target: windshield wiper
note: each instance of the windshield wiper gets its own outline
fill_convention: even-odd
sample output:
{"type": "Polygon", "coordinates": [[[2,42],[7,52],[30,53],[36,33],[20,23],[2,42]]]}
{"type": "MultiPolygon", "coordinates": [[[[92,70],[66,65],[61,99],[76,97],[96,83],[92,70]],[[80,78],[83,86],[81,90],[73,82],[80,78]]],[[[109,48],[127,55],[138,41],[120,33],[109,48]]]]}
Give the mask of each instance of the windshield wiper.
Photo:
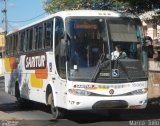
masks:
{"type": "MultiPolygon", "coordinates": [[[[111,60],[105,61],[105,53],[102,53],[99,60],[98,61],[95,71],[93,74],[92,79],[91,77],[91,82],[95,82],[97,79],[100,72],[102,68],[106,67],[111,63],[109,61],[111,60]]],[[[128,82],[132,82],[132,80],[128,74],[125,68],[122,64],[123,63],[119,62],[119,59],[121,58],[117,58],[114,62],[115,62],[115,66],[116,70],[119,64],[119,66],[126,75],[127,77],[128,82]]],[[[113,76],[112,79],[114,79],[113,76]]],[[[113,69],[112,67],[111,69],[113,69]]]]}
{"type": "Polygon", "coordinates": [[[103,63],[105,59],[106,54],[103,52],[100,57],[96,66],[95,73],[94,71],[93,75],[91,79],[91,82],[95,82],[96,81],[98,76],[103,63]]]}
{"type": "Polygon", "coordinates": [[[116,64],[116,70],[118,66],[119,65],[123,72],[126,74],[127,78],[127,79],[130,83],[132,80],[128,74],[126,70],[121,63],[122,62],[119,62],[120,57],[119,57],[115,60],[116,64]]]}

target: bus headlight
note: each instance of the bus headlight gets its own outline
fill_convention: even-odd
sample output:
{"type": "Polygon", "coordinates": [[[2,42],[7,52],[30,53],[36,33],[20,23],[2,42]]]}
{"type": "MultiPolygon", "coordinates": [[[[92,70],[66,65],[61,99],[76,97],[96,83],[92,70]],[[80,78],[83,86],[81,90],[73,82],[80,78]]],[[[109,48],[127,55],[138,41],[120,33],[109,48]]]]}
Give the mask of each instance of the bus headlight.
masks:
{"type": "Polygon", "coordinates": [[[140,89],[130,92],[132,95],[137,95],[146,93],[148,89],[146,88],[142,89],[140,89]]]}
{"type": "Polygon", "coordinates": [[[84,90],[76,89],[69,89],[69,93],[73,95],[86,96],[90,96],[92,93],[88,91],[84,90]]]}

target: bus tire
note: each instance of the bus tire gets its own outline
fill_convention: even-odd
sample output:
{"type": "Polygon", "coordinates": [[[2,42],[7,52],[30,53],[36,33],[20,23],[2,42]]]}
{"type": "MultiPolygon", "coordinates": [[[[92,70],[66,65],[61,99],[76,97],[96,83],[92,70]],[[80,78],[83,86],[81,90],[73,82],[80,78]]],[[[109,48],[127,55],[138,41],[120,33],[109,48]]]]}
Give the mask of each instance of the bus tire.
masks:
{"type": "Polygon", "coordinates": [[[63,109],[55,106],[54,97],[53,98],[53,93],[52,93],[48,95],[50,96],[48,97],[51,97],[51,111],[53,119],[60,119],[64,118],[64,116],[66,111],[63,109]]]}
{"type": "Polygon", "coordinates": [[[114,120],[121,120],[121,110],[119,109],[110,109],[112,110],[108,110],[109,114],[109,119],[113,121],[114,120]]]}

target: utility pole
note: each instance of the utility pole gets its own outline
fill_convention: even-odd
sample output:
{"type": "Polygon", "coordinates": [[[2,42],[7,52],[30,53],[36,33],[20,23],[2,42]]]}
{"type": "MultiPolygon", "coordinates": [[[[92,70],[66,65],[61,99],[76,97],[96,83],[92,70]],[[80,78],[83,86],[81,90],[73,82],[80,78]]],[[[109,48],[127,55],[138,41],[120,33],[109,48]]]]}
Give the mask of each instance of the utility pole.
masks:
{"type": "Polygon", "coordinates": [[[6,39],[7,29],[7,13],[6,4],[6,0],[4,0],[4,8],[2,12],[4,13],[4,17],[3,21],[4,25],[4,35],[6,39]]]}
{"type": "MultiPolygon", "coordinates": [[[[3,42],[4,48],[5,50],[6,41],[7,27],[7,13],[6,4],[6,0],[4,0],[4,10],[3,8],[2,12],[4,15],[3,22],[4,26],[3,30],[4,28],[4,33],[3,31],[4,37],[3,42]]],[[[4,57],[4,50],[2,50],[2,57],[4,57]]]]}
{"type": "Polygon", "coordinates": [[[4,60],[3,62],[4,58],[4,55],[6,47],[6,42],[7,28],[7,13],[6,4],[6,0],[4,0],[4,10],[3,8],[2,12],[4,15],[3,24],[4,22],[4,29],[3,27],[4,31],[4,34],[3,32],[4,36],[3,42],[2,46],[3,44],[2,51],[2,67],[3,65],[2,70],[3,75],[4,73],[4,60]]]}

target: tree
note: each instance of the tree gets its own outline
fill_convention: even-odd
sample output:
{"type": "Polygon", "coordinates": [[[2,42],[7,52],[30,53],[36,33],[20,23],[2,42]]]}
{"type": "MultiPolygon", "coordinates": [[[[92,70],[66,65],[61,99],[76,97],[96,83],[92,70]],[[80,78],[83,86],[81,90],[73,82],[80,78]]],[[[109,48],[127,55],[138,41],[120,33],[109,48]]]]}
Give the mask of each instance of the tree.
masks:
{"type": "Polygon", "coordinates": [[[129,10],[133,13],[140,14],[138,13],[143,13],[147,11],[155,10],[156,9],[160,9],[160,0],[117,0],[123,2],[128,2],[129,4],[128,10],[129,10]]]}
{"type": "MultiPolygon", "coordinates": [[[[66,8],[69,9],[72,7],[75,7],[75,5],[79,6],[77,5],[79,4],[74,4],[72,0],[46,0],[48,1],[44,2],[44,10],[49,13],[56,12],[62,10],[66,10],[66,8]]],[[[75,1],[76,3],[78,2],[76,1],[75,1]]]]}
{"type": "MultiPolygon", "coordinates": [[[[91,6],[89,5],[95,4],[95,0],[46,0],[48,1],[44,2],[44,10],[49,13],[58,12],[56,11],[65,10],[73,10],[85,8],[89,8],[91,6]]],[[[101,3],[104,1],[102,0],[97,0],[96,3],[101,3]]]]}
{"type": "Polygon", "coordinates": [[[128,11],[132,13],[145,13],[143,12],[155,9],[160,8],[160,0],[46,0],[46,2],[44,2],[44,10],[49,13],[58,12],[56,11],[64,10],[68,10],[85,9],[92,9],[109,10],[124,10],[128,11]]]}
{"type": "Polygon", "coordinates": [[[58,12],[56,11],[65,10],[69,10],[86,9],[93,9],[91,10],[97,9],[95,10],[99,9],[104,10],[110,9],[109,10],[113,8],[115,9],[121,7],[119,6],[123,7],[128,6],[128,3],[127,2],[123,2],[119,1],[121,2],[114,0],[46,0],[48,1],[44,2],[44,10],[49,13],[58,12]]]}

